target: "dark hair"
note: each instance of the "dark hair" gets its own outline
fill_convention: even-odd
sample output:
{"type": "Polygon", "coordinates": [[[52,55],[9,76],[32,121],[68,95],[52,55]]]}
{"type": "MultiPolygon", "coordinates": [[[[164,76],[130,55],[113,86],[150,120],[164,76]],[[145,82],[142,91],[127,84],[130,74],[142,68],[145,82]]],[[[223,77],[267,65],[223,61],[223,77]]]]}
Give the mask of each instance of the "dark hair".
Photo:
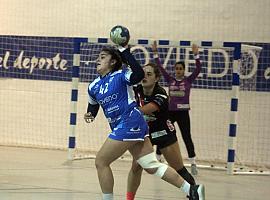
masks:
{"type": "Polygon", "coordinates": [[[185,63],[183,61],[179,61],[177,62],[176,62],[174,66],[176,67],[177,63],[178,64],[182,65],[185,70],[185,63]]]}
{"type": "Polygon", "coordinates": [[[113,66],[112,70],[113,72],[119,70],[122,66],[122,61],[121,56],[118,50],[113,47],[109,46],[105,46],[101,51],[103,51],[109,54],[110,54],[112,59],[116,60],[116,62],[113,66]]]}
{"type": "Polygon", "coordinates": [[[157,64],[153,63],[149,62],[151,63],[148,63],[144,66],[151,66],[154,70],[155,76],[159,78],[161,77],[161,73],[157,64]]]}

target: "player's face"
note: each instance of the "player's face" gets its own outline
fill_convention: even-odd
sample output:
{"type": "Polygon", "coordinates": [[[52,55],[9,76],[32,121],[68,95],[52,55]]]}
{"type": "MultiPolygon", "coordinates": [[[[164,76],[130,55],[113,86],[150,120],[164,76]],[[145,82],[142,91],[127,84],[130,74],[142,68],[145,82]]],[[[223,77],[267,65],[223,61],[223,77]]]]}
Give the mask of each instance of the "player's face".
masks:
{"type": "Polygon", "coordinates": [[[97,61],[96,59],[97,68],[97,72],[102,76],[103,76],[109,73],[112,69],[112,67],[115,62],[116,61],[112,59],[110,54],[107,52],[105,51],[101,51],[99,55],[97,61]]]}
{"type": "Polygon", "coordinates": [[[176,78],[182,78],[184,75],[185,70],[183,65],[181,64],[176,64],[175,68],[175,72],[176,78]]]}
{"type": "Polygon", "coordinates": [[[146,66],[142,69],[144,69],[145,76],[143,80],[142,81],[142,86],[145,87],[152,87],[154,86],[157,81],[158,83],[158,78],[156,76],[154,72],[154,70],[152,66],[146,66]]]}

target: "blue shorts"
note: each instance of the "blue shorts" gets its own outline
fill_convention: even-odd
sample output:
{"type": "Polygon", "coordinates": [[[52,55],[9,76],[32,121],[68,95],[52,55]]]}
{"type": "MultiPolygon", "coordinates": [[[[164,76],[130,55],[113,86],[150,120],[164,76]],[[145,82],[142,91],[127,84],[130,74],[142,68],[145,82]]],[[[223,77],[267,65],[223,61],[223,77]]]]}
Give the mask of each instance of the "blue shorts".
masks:
{"type": "Polygon", "coordinates": [[[109,135],[109,138],[120,141],[144,141],[144,138],[148,136],[148,125],[143,117],[142,113],[136,108],[134,108],[130,113],[128,117],[126,117],[122,118],[118,125],[115,127],[109,135]]]}

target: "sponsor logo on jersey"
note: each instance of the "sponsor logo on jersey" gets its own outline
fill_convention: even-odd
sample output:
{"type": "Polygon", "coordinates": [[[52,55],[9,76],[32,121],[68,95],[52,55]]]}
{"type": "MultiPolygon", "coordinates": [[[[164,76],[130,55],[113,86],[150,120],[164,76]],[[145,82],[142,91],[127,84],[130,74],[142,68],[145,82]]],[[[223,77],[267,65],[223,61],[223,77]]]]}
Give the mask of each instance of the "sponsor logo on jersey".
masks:
{"type": "Polygon", "coordinates": [[[96,90],[99,86],[99,84],[97,84],[94,86],[94,90],[96,90]]]}
{"type": "Polygon", "coordinates": [[[133,132],[137,132],[141,130],[140,127],[134,127],[136,128],[131,128],[130,131],[133,132]]]}
{"type": "Polygon", "coordinates": [[[170,92],[170,96],[179,97],[184,97],[185,96],[185,92],[183,91],[170,91],[169,94],[170,92]]]}
{"type": "Polygon", "coordinates": [[[119,106],[117,104],[116,106],[110,107],[106,110],[108,111],[106,112],[111,113],[115,111],[118,111],[119,110],[119,106]]]}
{"type": "Polygon", "coordinates": [[[167,127],[168,127],[170,131],[174,131],[175,129],[174,125],[173,124],[170,120],[168,120],[166,121],[167,127]]]}
{"type": "Polygon", "coordinates": [[[166,130],[161,130],[163,131],[159,131],[151,133],[151,136],[153,139],[156,138],[166,135],[167,135],[167,134],[166,130]]]}
{"type": "Polygon", "coordinates": [[[118,97],[118,93],[114,93],[114,94],[107,96],[103,99],[99,100],[99,104],[101,105],[109,103],[112,101],[116,100],[118,97]]]}

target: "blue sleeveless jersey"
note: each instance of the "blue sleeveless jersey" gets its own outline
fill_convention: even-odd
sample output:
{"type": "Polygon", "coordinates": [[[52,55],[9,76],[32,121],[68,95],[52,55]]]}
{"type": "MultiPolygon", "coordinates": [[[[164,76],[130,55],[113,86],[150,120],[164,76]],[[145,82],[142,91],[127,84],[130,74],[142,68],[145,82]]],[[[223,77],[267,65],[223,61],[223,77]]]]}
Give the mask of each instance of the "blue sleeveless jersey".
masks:
{"type": "Polygon", "coordinates": [[[144,140],[144,138],[148,133],[148,129],[147,124],[144,119],[142,114],[139,110],[135,101],[135,98],[133,88],[129,81],[132,71],[128,69],[123,69],[125,70],[120,70],[110,73],[103,77],[100,76],[91,83],[88,88],[89,99],[89,103],[93,105],[96,104],[100,104],[109,123],[112,130],[109,136],[112,139],[125,141],[130,140],[144,140]]]}

